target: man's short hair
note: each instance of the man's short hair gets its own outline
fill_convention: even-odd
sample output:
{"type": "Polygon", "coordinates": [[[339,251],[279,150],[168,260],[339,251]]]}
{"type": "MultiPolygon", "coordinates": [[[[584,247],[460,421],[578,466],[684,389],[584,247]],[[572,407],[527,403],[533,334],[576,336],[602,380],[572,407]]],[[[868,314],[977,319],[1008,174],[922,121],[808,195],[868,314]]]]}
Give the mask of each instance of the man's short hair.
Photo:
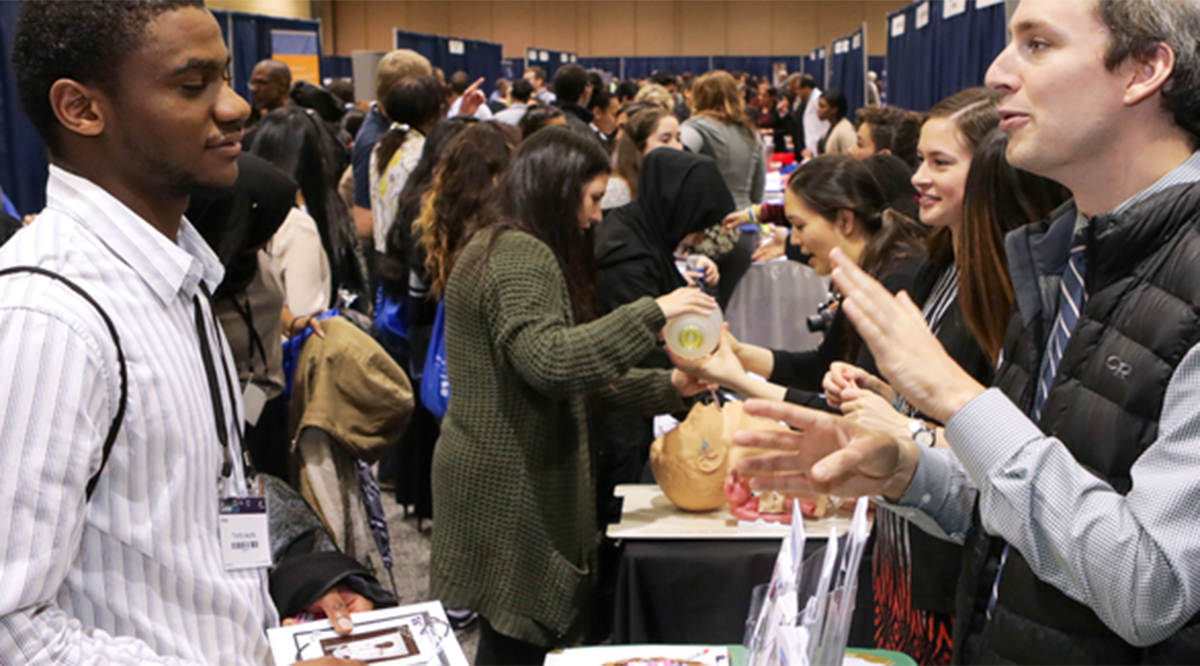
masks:
{"type": "Polygon", "coordinates": [[[560,102],[570,104],[578,103],[586,89],[588,82],[586,70],[578,64],[572,63],[560,67],[556,72],[554,79],[554,86],[557,97],[560,102]]]}
{"type": "Polygon", "coordinates": [[[603,112],[607,112],[609,106],[613,97],[611,93],[604,86],[594,87],[588,103],[588,110],[598,109],[603,112]]]}
{"type": "Polygon", "coordinates": [[[664,87],[674,86],[678,86],[678,80],[675,74],[669,70],[656,70],[650,78],[651,83],[655,83],[664,87]]]}
{"type": "Polygon", "coordinates": [[[640,87],[636,81],[632,80],[626,80],[619,83],[616,90],[616,96],[621,103],[625,103],[635,99],[640,89],[640,87]]]}
{"type": "Polygon", "coordinates": [[[117,72],[126,59],[144,46],[145,27],[160,14],[186,7],[205,8],[202,0],[144,0],[140,2],[117,2],[65,0],[27,0],[20,10],[12,55],[18,89],[25,112],[51,150],[56,153],[60,150],[59,122],[50,101],[50,89],[58,79],[70,79],[86,85],[96,85],[109,94],[118,94],[117,72]]]}
{"type": "Polygon", "coordinates": [[[260,66],[264,66],[268,75],[276,82],[282,85],[285,91],[291,88],[292,82],[292,75],[290,67],[282,61],[273,59],[265,59],[256,64],[256,69],[260,66]]]}
{"type": "Polygon", "coordinates": [[[799,87],[802,89],[806,88],[808,89],[812,89],[816,88],[816,81],[810,74],[799,74],[799,87]]]}
{"type": "Polygon", "coordinates": [[[429,62],[425,57],[414,51],[407,49],[399,49],[387,53],[381,60],[376,71],[375,84],[376,101],[380,103],[385,99],[388,91],[403,78],[418,78],[431,75],[433,71],[429,62]]]}
{"type": "Polygon", "coordinates": [[[511,96],[514,102],[527,103],[533,94],[533,84],[527,80],[523,78],[514,81],[511,86],[511,96]]]}
{"type": "Polygon", "coordinates": [[[857,129],[865,123],[870,125],[871,137],[877,151],[888,150],[915,170],[917,166],[917,148],[923,119],[921,115],[892,106],[885,107],[867,106],[858,110],[855,124],[857,129]]]}
{"type": "Polygon", "coordinates": [[[1174,68],[1162,89],[1162,108],[1172,115],[1175,123],[1192,137],[1193,146],[1200,143],[1200,32],[1200,7],[1192,0],[1099,0],[1097,7],[1099,18],[1109,29],[1109,42],[1105,57],[1106,67],[1112,72],[1130,58],[1145,59],[1152,57],[1159,44],[1164,43],[1171,47],[1175,57],[1174,68]]]}
{"type": "Polygon", "coordinates": [[[525,69],[525,73],[533,73],[536,79],[544,83],[546,80],[546,71],[542,67],[538,66],[532,66],[525,69]]]}
{"type": "Polygon", "coordinates": [[[471,81],[467,72],[460,70],[453,73],[449,82],[450,90],[456,95],[462,95],[470,85],[471,81]]]}

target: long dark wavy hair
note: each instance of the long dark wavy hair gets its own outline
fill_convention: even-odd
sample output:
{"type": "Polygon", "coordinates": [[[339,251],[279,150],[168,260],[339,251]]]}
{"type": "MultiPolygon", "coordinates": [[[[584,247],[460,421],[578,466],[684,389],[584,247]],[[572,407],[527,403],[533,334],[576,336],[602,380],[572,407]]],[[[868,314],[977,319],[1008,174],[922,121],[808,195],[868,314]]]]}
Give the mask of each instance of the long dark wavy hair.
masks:
{"type": "Polygon", "coordinates": [[[398,198],[396,217],[388,232],[386,253],[381,257],[378,266],[380,284],[388,298],[397,301],[405,297],[409,287],[409,264],[413,246],[412,237],[413,224],[420,213],[422,199],[432,183],[434,170],[447,143],[461,132],[476,122],[474,118],[459,117],[438,122],[430,131],[427,137],[420,161],[410,174],[398,198]]]}
{"type": "Polygon", "coordinates": [[[361,295],[366,293],[365,279],[355,252],[357,241],[350,213],[336,189],[340,173],[338,169],[344,150],[327,124],[312,111],[298,106],[288,106],[271,111],[262,118],[253,135],[248,151],[272,163],[298,183],[309,214],[315,221],[333,273],[331,303],[338,287],[343,287],[361,295]]]}
{"type": "Polygon", "coordinates": [[[1028,223],[1042,220],[1069,198],[1069,193],[1057,182],[1012,167],[1006,160],[1007,134],[995,128],[983,140],[974,155],[967,179],[963,207],[963,226],[956,251],[959,276],[958,298],[966,324],[993,361],[997,360],[1010,317],[1015,296],[1007,266],[1005,239],[1007,233],[1028,223]]]}
{"type": "Polygon", "coordinates": [[[430,280],[430,295],[440,300],[467,229],[468,221],[480,211],[502,173],[508,165],[520,139],[517,128],[500,123],[488,122],[477,124],[460,133],[447,143],[434,173],[433,183],[425,195],[420,213],[413,225],[413,235],[425,246],[426,256],[424,266],[430,280]]]}
{"type": "Polygon", "coordinates": [[[596,319],[598,308],[595,293],[595,280],[592,236],[581,229],[579,222],[585,186],[596,177],[610,173],[611,168],[605,151],[593,138],[565,127],[550,127],[536,132],[521,144],[508,170],[497,186],[485,213],[475,218],[467,240],[476,233],[491,231],[491,246],[507,231],[519,231],[528,233],[548,245],[556,257],[567,282],[575,323],[584,323],[596,319]]]}

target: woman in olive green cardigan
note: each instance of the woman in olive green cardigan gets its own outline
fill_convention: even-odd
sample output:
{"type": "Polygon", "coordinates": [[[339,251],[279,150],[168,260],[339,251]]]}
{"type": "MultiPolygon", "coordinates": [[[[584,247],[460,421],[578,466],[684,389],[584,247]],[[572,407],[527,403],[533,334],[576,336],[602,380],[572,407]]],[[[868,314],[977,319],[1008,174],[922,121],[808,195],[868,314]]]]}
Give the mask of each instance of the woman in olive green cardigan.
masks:
{"type": "Polygon", "coordinates": [[[644,298],[597,319],[590,265],[591,244],[586,230],[597,221],[609,170],[607,155],[591,138],[562,127],[541,130],[523,144],[496,190],[496,199],[457,258],[445,292],[447,363],[452,394],[433,462],[434,535],[431,568],[432,594],[450,607],[478,610],[484,624],[477,664],[527,663],[551,648],[577,642],[586,631],[597,562],[598,531],[585,412],[588,401],[651,414],[682,409],[680,395],[698,392],[701,387],[685,374],[631,369],[655,344],[667,318],[687,313],[707,314],[716,304],[696,289],[683,289],[656,300],[644,298]]]}

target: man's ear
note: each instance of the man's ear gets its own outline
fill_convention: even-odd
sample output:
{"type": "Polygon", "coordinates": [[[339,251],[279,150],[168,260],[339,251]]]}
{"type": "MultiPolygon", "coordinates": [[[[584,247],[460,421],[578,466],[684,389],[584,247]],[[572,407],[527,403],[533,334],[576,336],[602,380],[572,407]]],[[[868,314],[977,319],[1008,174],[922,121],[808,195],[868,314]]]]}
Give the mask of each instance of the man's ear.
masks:
{"type": "Polygon", "coordinates": [[[1131,58],[1129,64],[1132,68],[1131,77],[1127,85],[1125,93],[1125,103],[1130,106],[1136,105],[1161,90],[1172,73],[1176,62],[1174,53],[1171,47],[1164,42],[1159,42],[1157,48],[1151,56],[1145,59],[1131,58]]]}
{"type": "Polygon", "coordinates": [[[99,100],[98,90],[66,78],[55,81],[50,90],[50,99],[52,107],[59,122],[66,131],[85,137],[96,137],[103,133],[106,126],[106,118],[99,100]]]}

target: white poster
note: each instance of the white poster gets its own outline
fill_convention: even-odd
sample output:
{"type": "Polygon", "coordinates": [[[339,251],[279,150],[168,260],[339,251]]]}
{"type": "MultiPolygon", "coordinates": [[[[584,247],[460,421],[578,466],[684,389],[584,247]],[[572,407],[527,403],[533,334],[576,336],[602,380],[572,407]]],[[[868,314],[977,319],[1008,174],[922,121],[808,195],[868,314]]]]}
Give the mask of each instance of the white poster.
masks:
{"type": "Polygon", "coordinates": [[[905,34],[906,22],[906,14],[900,14],[892,18],[891,25],[891,37],[898,37],[905,34]]]}
{"type": "Polygon", "coordinates": [[[526,59],[530,62],[537,62],[538,58],[538,54],[536,49],[527,49],[526,59]]]}
{"type": "Polygon", "coordinates": [[[465,52],[465,48],[464,43],[460,40],[452,40],[454,39],[448,41],[448,50],[451,55],[463,55],[465,52]]]}
{"type": "Polygon", "coordinates": [[[1001,4],[1004,0],[976,0],[975,5],[976,9],[981,9],[992,6],[997,4],[1001,4]]]}
{"type": "Polygon", "coordinates": [[[948,19],[958,15],[963,14],[966,10],[966,0],[944,0],[943,7],[943,19],[948,19]]]}
{"type": "Polygon", "coordinates": [[[862,34],[858,33],[853,36],[852,42],[851,49],[856,50],[861,48],[862,42],[862,34]]]}
{"type": "Polygon", "coordinates": [[[930,10],[928,2],[925,2],[918,6],[916,11],[915,26],[918,29],[922,29],[927,26],[930,20],[930,10]]]}

